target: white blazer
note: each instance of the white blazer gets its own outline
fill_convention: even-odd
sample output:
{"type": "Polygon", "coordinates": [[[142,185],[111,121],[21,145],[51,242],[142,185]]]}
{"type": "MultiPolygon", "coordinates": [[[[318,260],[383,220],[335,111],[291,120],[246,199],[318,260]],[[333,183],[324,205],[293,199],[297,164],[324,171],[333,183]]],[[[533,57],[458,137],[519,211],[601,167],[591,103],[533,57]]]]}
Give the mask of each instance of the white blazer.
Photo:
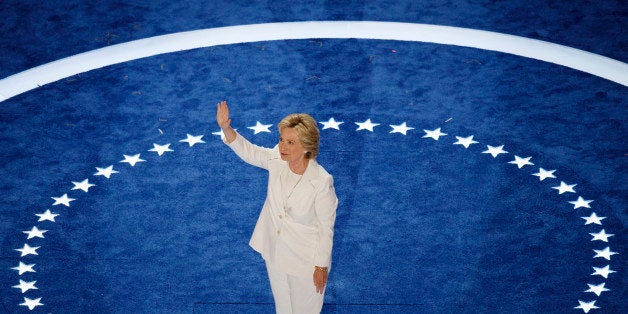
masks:
{"type": "Polygon", "coordinates": [[[306,170],[288,198],[289,191],[282,187],[282,181],[290,170],[286,161],[282,161],[277,145],[272,149],[260,147],[251,143],[238,133],[236,139],[228,145],[241,159],[250,164],[268,170],[269,174],[267,196],[249,243],[252,248],[261,254],[263,258],[285,273],[300,277],[311,278],[315,266],[331,267],[331,260],[336,210],[338,202],[333,183],[333,177],[321,166],[314,159],[310,159],[306,170]]]}

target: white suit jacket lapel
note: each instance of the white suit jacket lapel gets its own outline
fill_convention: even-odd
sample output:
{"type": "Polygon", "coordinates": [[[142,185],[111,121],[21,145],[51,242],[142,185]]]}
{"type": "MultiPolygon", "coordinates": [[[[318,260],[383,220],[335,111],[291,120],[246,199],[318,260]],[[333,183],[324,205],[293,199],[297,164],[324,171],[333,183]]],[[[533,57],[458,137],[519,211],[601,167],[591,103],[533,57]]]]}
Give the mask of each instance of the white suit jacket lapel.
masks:
{"type": "Polygon", "coordinates": [[[315,159],[311,159],[309,162],[305,172],[304,172],[302,180],[307,184],[315,188],[317,187],[319,182],[318,165],[315,159]]]}

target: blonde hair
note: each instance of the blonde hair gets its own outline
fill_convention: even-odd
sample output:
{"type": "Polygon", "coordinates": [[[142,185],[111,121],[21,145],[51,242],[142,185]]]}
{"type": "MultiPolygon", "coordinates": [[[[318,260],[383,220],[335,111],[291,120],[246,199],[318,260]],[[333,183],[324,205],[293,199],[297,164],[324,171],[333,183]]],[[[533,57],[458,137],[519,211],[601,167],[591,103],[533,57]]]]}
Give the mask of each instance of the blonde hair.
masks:
{"type": "Polygon", "coordinates": [[[302,145],[306,151],[305,158],[309,159],[313,159],[317,156],[319,148],[320,137],[316,122],[309,114],[301,113],[295,113],[289,115],[282,119],[278,126],[280,132],[282,132],[284,128],[294,128],[302,145]]]}

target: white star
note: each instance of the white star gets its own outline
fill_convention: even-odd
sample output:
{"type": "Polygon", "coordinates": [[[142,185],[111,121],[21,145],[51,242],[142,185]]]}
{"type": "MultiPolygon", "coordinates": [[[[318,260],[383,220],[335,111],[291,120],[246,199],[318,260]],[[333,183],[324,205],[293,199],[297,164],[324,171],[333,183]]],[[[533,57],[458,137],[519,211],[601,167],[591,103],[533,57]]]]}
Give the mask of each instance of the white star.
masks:
{"type": "Polygon", "coordinates": [[[612,273],[615,273],[616,271],[610,269],[610,265],[608,265],[602,268],[593,267],[594,271],[594,273],[590,275],[599,275],[605,278],[608,278],[608,275],[612,273]]]}
{"type": "Polygon", "coordinates": [[[268,129],[272,126],[272,124],[266,125],[262,124],[258,121],[257,121],[255,126],[251,127],[247,127],[255,132],[253,133],[256,134],[263,132],[267,132],[269,133],[272,132],[268,129]]]}
{"type": "Polygon", "coordinates": [[[594,293],[598,296],[600,296],[602,292],[609,291],[611,290],[606,288],[605,287],[605,283],[602,283],[598,285],[587,284],[589,287],[589,289],[583,292],[590,292],[594,293]]]}
{"type": "Polygon", "coordinates": [[[593,236],[593,238],[591,241],[599,240],[604,242],[608,242],[608,237],[610,237],[614,235],[615,234],[606,234],[605,229],[603,229],[598,233],[591,233],[589,234],[593,236]]]}
{"type": "Polygon", "coordinates": [[[515,160],[508,162],[510,164],[516,164],[520,170],[523,166],[528,165],[535,165],[531,162],[530,161],[531,157],[522,158],[516,155],[515,156],[515,160]]]}
{"type": "Polygon", "coordinates": [[[29,290],[34,289],[38,289],[35,285],[36,281],[27,282],[20,279],[19,281],[20,283],[19,285],[11,286],[14,288],[21,289],[21,292],[24,293],[29,290]]]}
{"type": "Polygon", "coordinates": [[[557,170],[546,170],[542,168],[539,168],[539,172],[531,175],[538,176],[540,181],[542,181],[547,178],[557,178],[552,174],[557,170]]]}
{"type": "Polygon", "coordinates": [[[147,161],[140,158],[140,154],[137,154],[132,156],[126,155],[122,155],[124,156],[124,160],[120,161],[120,163],[128,163],[133,167],[139,162],[143,162],[147,161]]]}
{"type": "Polygon", "coordinates": [[[408,127],[406,124],[406,122],[401,123],[403,124],[397,125],[389,125],[394,129],[388,133],[401,133],[404,135],[406,135],[407,131],[415,129],[412,127],[408,127]]]}
{"type": "Polygon", "coordinates": [[[75,186],[71,189],[74,190],[75,190],[79,189],[85,191],[83,192],[88,192],[89,188],[95,186],[95,184],[93,184],[89,183],[88,179],[86,179],[81,182],[76,182],[72,181],[72,182],[74,185],[75,186]]]}
{"type": "Polygon", "coordinates": [[[43,233],[47,232],[47,230],[40,230],[35,226],[29,231],[23,231],[23,233],[28,234],[27,240],[35,237],[41,238],[44,238],[43,233]]]}
{"type": "Polygon", "coordinates": [[[367,130],[373,132],[373,128],[376,126],[381,125],[378,123],[373,123],[372,124],[371,119],[368,119],[364,122],[353,122],[359,127],[355,130],[357,131],[362,130],[367,130]]]}
{"type": "Polygon", "coordinates": [[[53,206],[62,204],[66,206],[66,207],[70,207],[70,202],[76,200],[71,198],[70,197],[69,199],[67,194],[62,195],[64,196],[58,197],[51,197],[51,198],[56,201],[52,204],[53,206]]]}
{"type": "Polygon", "coordinates": [[[487,146],[488,150],[481,152],[490,154],[495,158],[500,154],[504,154],[508,153],[507,151],[503,150],[504,145],[498,146],[499,147],[495,147],[488,145],[487,146]]]}
{"type": "Polygon", "coordinates": [[[587,313],[592,309],[599,309],[599,307],[595,306],[595,304],[596,300],[589,302],[585,302],[578,300],[579,304],[579,306],[573,308],[576,309],[581,309],[586,313],[587,313]]]}
{"type": "Polygon", "coordinates": [[[113,170],[113,165],[110,166],[106,168],[102,168],[96,167],[97,171],[98,172],[93,175],[95,176],[103,176],[109,179],[112,174],[119,173],[118,171],[113,170]]]}
{"type": "Polygon", "coordinates": [[[441,132],[441,128],[438,128],[434,130],[423,130],[426,134],[421,138],[431,138],[435,140],[438,140],[440,136],[446,136],[447,134],[448,133],[443,133],[441,132]]]}
{"type": "Polygon", "coordinates": [[[473,140],[473,135],[470,136],[465,138],[458,136],[456,136],[457,140],[457,142],[453,143],[454,145],[457,144],[462,145],[466,148],[468,148],[471,144],[480,143],[478,142],[473,140]]]}
{"type": "Polygon", "coordinates": [[[595,224],[602,225],[601,220],[605,219],[607,217],[598,217],[594,211],[589,217],[581,217],[581,218],[586,220],[585,225],[591,224],[591,223],[595,224]]]}
{"type": "Polygon", "coordinates": [[[573,204],[574,205],[574,209],[581,208],[579,207],[591,208],[589,204],[590,203],[594,201],[592,200],[584,200],[580,195],[576,201],[570,201],[569,203],[573,204]]]}
{"type": "Polygon", "coordinates": [[[28,310],[33,310],[35,307],[44,305],[45,304],[41,303],[40,302],[42,298],[32,299],[31,299],[24,297],[24,302],[18,305],[25,306],[26,306],[30,309],[28,310]]]}
{"type": "Polygon", "coordinates": [[[202,137],[205,135],[193,136],[187,133],[187,138],[179,141],[180,142],[186,142],[190,145],[188,146],[191,147],[198,143],[204,143],[206,142],[202,140],[202,137]]]}
{"type": "Polygon", "coordinates": [[[154,148],[150,149],[149,151],[153,152],[157,152],[159,156],[162,156],[164,152],[173,152],[173,150],[168,147],[172,144],[169,143],[164,145],[161,145],[154,143],[153,142],[154,148]]]}
{"type": "Polygon", "coordinates": [[[608,260],[610,260],[612,255],[620,254],[619,253],[611,251],[610,252],[610,247],[606,247],[605,249],[601,250],[595,250],[593,251],[597,254],[592,258],[595,258],[602,257],[608,260]]]}
{"type": "Polygon", "coordinates": [[[35,214],[35,215],[40,217],[38,221],[39,222],[49,220],[47,221],[55,222],[55,217],[59,215],[60,214],[53,213],[52,214],[48,208],[45,213],[39,214],[35,214]]]}
{"type": "Polygon", "coordinates": [[[24,263],[20,261],[18,266],[16,267],[10,268],[18,271],[19,275],[21,275],[26,272],[34,272],[36,271],[32,268],[36,265],[34,264],[24,264],[24,263]]]}
{"type": "Polygon", "coordinates": [[[556,189],[557,189],[559,194],[562,194],[566,192],[575,193],[575,191],[573,188],[578,184],[575,184],[569,185],[562,181],[561,180],[560,186],[554,187],[551,188],[556,189]]]}
{"type": "Polygon", "coordinates": [[[221,140],[224,140],[225,138],[224,131],[223,133],[222,128],[220,131],[216,132],[212,132],[213,135],[217,135],[220,136],[221,140]]]}
{"type": "Polygon", "coordinates": [[[27,244],[24,244],[23,248],[21,249],[13,249],[20,252],[21,252],[21,257],[23,257],[30,254],[34,255],[38,255],[39,254],[35,251],[41,247],[31,247],[27,244]]]}
{"type": "Polygon", "coordinates": [[[319,122],[319,123],[323,124],[323,130],[330,128],[332,128],[338,130],[339,130],[339,125],[345,123],[343,122],[337,122],[333,117],[328,120],[330,121],[324,122],[319,122]]]}

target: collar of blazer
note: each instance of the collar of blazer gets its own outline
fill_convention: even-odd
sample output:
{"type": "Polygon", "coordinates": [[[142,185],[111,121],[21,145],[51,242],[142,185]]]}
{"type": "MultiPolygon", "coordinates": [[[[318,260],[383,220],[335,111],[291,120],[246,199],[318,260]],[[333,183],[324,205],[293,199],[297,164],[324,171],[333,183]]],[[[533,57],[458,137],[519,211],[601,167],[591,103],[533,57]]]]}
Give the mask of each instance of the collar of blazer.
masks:
{"type": "MultiPolygon", "coordinates": [[[[310,159],[307,167],[302,177],[302,182],[307,182],[313,186],[313,187],[317,187],[320,182],[321,182],[320,178],[319,165],[315,159],[310,159]]],[[[288,164],[286,161],[281,160],[281,157],[276,158],[269,161],[269,168],[273,171],[278,171],[279,173],[284,170],[289,171],[288,164]]]]}

